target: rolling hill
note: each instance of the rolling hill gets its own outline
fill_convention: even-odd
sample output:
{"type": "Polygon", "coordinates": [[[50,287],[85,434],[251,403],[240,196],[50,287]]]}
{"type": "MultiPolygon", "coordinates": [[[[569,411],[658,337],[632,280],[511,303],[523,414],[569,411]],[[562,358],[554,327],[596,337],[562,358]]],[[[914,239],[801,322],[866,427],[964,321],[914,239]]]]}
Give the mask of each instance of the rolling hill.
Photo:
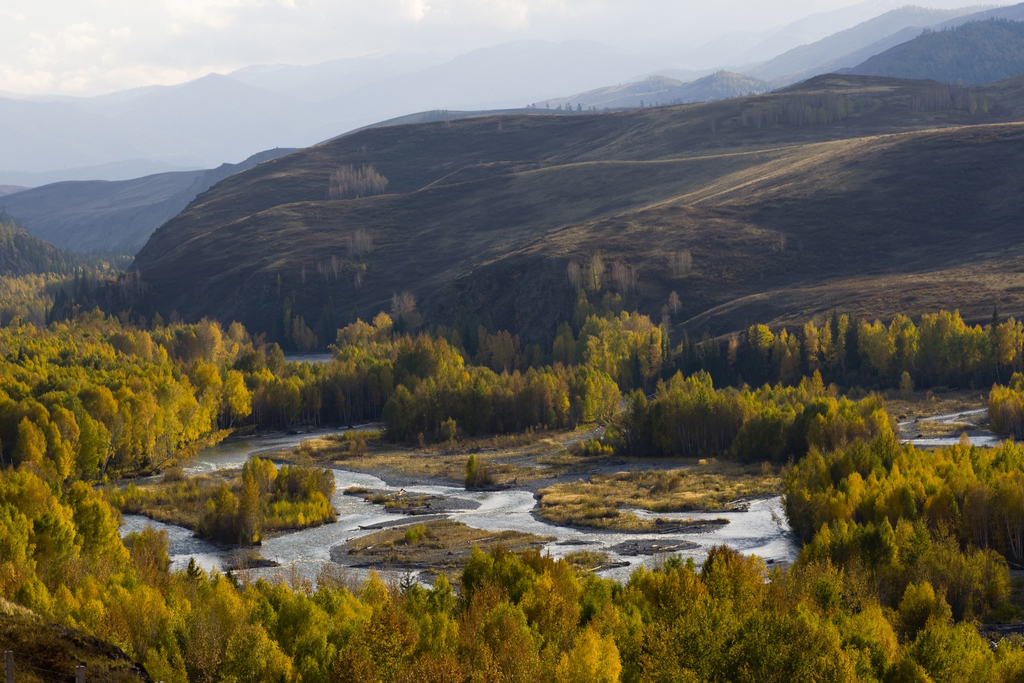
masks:
{"type": "Polygon", "coordinates": [[[585,108],[595,107],[600,110],[607,108],[616,109],[710,101],[766,92],[771,87],[763,81],[739,74],[720,71],[687,83],[662,76],[651,76],[643,80],[594,90],[569,97],[552,99],[544,103],[551,108],[581,106],[585,108]]]}
{"type": "Polygon", "coordinates": [[[5,196],[0,202],[30,233],[59,247],[81,251],[117,251],[132,254],[141,247],[156,228],[180,212],[200,193],[232,174],[252,167],[261,162],[294,151],[290,149],[274,149],[255,155],[238,164],[224,164],[215,169],[155,174],[136,179],[119,181],[70,181],[55,183],[5,196]]]}
{"type": "Polygon", "coordinates": [[[253,330],[272,330],[286,303],[313,325],[330,300],[343,319],[388,310],[393,293],[412,292],[429,321],[451,323],[473,314],[520,333],[526,341],[548,339],[559,321],[571,316],[575,295],[565,275],[572,260],[585,267],[599,254],[608,271],[633,273],[625,280],[601,282],[602,292],[621,287],[625,305],[658,317],[672,290],[683,300],[676,322],[696,332],[728,333],[754,321],[790,323],[836,307],[873,316],[959,306],[967,316],[987,317],[996,303],[1004,314],[1024,314],[1024,243],[1012,229],[1024,209],[1021,179],[1007,172],[1024,161],[1024,78],[972,89],[886,78],[825,76],[771,94],[699,104],[593,115],[488,117],[364,130],[257,166],[218,183],[153,234],[132,265],[143,284],[138,311],[242,321],[253,330]],[[333,199],[332,179],[369,165],[389,180],[385,194],[333,199]],[[678,253],[689,250],[693,268],[680,271],[678,253]],[[988,101],[987,111],[970,113],[970,101],[988,101]]]}
{"type": "Polygon", "coordinates": [[[846,71],[853,74],[936,80],[944,83],[961,82],[967,84],[977,84],[997,81],[1024,73],[1024,22],[1001,19],[991,19],[964,24],[948,30],[929,31],[914,39],[885,51],[846,71]]]}

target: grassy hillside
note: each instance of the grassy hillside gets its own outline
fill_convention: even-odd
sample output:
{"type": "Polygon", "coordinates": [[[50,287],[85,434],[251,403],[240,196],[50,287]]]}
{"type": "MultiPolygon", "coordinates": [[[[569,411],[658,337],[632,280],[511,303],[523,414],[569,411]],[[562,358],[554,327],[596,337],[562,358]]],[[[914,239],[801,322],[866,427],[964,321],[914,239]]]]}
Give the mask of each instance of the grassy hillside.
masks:
{"type": "Polygon", "coordinates": [[[15,652],[15,680],[30,683],[41,681],[74,681],[75,666],[86,666],[87,680],[114,683],[142,682],[151,683],[151,679],[144,670],[117,647],[70,628],[48,623],[31,611],[0,598],[0,650],[15,652]]]}
{"type": "Polygon", "coordinates": [[[961,82],[967,84],[989,83],[1024,73],[1024,22],[995,19],[973,22],[948,30],[927,32],[915,39],[887,50],[850,69],[848,73],[918,79],[930,79],[945,83],[961,82]]]}
{"type": "Polygon", "coordinates": [[[959,306],[969,315],[988,316],[995,302],[1005,314],[1024,312],[1024,279],[1013,261],[1024,246],[1012,229],[1024,198],[1008,170],[1024,162],[1024,127],[1015,123],[1024,108],[1024,82],[1018,79],[974,90],[892,79],[827,76],[772,94],[710,103],[599,115],[494,117],[367,130],[274,160],[220,182],[153,235],[134,261],[144,286],[139,312],[241,320],[251,329],[273,331],[286,303],[314,329],[332,303],[337,322],[390,309],[393,294],[410,291],[429,321],[451,323],[475,315],[521,333],[526,341],[549,339],[559,321],[571,316],[575,295],[565,275],[571,261],[586,267],[600,253],[606,273],[594,298],[621,287],[625,305],[659,317],[671,290],[683,301],[674,323],[722,334],[754,321],[784,322],[836,307],[880,314],[959,306]],[[333,173],[370,166],[389,180],[384,195],[330,200],[333,173]],[[688,249],[693,267],[681,270],[678,255],[688,249]],[[616,261],[629,278],[612,281],[616,261]]]}

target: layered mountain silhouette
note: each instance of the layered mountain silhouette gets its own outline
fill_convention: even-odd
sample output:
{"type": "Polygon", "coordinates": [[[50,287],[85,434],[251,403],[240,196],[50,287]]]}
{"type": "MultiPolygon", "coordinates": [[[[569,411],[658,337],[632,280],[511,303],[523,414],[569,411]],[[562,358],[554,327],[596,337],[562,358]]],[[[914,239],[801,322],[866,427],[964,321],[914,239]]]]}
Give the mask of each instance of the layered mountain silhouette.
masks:
{"type": "Polygon", "coordinates": [[[7,195],[0,199],[0,205],[34,235],[60,247],[82,251],[115,251],[133,254],[143,245],[156,228],[179,213],[199,194],[232,174],[293,151],[289,149],[274,149],[253,156],[239,164],[224,164],[215,169],[151,175],[136,179],[119,181],[64,181],[7,195]]]}
{"type": "Polygon", "coordinates": [[[846,73],[935,80],[944,83],[978,84],[992,82],[1024,73],[1024,22],[1001,19],[990,19],[963,24],[954,28],[929,32],[877,55],[850,69],[846,73]]]}

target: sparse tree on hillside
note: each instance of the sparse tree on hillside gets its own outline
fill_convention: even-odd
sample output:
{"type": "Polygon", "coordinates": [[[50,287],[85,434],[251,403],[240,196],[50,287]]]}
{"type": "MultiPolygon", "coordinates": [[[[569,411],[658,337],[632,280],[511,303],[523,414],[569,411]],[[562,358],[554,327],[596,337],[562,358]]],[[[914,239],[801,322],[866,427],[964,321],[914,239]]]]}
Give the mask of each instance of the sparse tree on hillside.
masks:
{"type": "Polygon", "coordinates": [[[373,242],[371,234],[363,229],[359,229],[347,237],[347,244],[350,258],[371,252],[373,248],[373,242]]]}
{"type": "Polygon", "coordinates": [[[590,283],[595,291],[600,291],[605,270],[603,260],[599,253],[595,253],[591,258],[590,271],[590,283]]]}
{"type": "Polygon", "coordinates": [[[693,259],[691,253],[687,248],[681,251],[670,253],[669,257],[670,267],[676,276],[685,276],[689,274],[692,268],[693,259]]]}
{"type": "Polygon", "coordinates": [[[612,270],[612,277],[620,294],[628,294],[635,286],[636,276],[634,268],[618,260],[613,263],[612,270]]]}
{"type": "Polygon", "coordinates": [[[673,316],[678,316],[681,310],[681,303],[680,299],[678,295],[674,290],[669,294],[668,305],[671,310],[673,316]]]}
{"type": "Polygon", "coordinates": [[[357,169],[351,165],[347,165],[338,169],[331,174],[327,194],[327,199],[350,199],[370,196],[384,193],[389,183],[388,179],[374,170],[373,166],[364,165],[357,169]]]}
{"type": "Polygon", "coordinates": [[[579,264],[574,260],[567,265],[567,277],[570,285],[574,290],[579,289],[582,285],[581,269],[579,264]]]}
{"type": "Polygon", "coordinates": [[[417,309],[415,296],[406,291],[399,294],[394,294],[392,298],[392,318],[396,321],[400,321],[405,325],[407,329],[417,329],[422,323],[422,319],[417,309]]]}

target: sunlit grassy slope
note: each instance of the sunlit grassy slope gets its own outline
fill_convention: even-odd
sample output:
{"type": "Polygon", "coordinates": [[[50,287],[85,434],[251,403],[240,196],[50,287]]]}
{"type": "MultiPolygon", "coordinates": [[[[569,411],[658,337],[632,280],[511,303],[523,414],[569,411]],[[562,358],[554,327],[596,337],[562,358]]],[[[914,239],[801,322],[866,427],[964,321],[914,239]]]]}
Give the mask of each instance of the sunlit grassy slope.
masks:
{"type": "Polygon", "coordinates": [[[671,291],[679,292],[683,310],[673,321],[699,332],[724,333],[754,321],[783,323],[835,308],[875,315],[959,306],[967,317],[986,318],[997,303],[1003,313],[1024,313],[1024,242],[1017,227],[1024,210],[1021,169],[1024,155],[1024,77],[955,92],[936,83],[853,76],[824,76],[773,94],[708,103],[601,115],[492,117],[370,129],[265,163],[217,184],[156,232],[134,262],[144,284],[139,310],[240,320],[255,330],[271,329],[286,296],[312,326],[330,296],[342,322],[388,308],[393,292],[411,291],[430,320],[452,323],[462,311],[490,316],[496,326],[518,330],[526,340],[544,340],[571,311],[574,298],[565,267],[600,253],[609,272],[616,259],[636,269],[638,285],[625,294],[625,305],[658,316],[671,291]],[[327,200],[330,175],[342,165],[371,165],[390,180],[386,194],[353,200],[327,200]],[[359,229],[373,236],[373,252],[349,253],[348,240],[359,229]],[[670,254],[689,249],[694,263],[690,273],[675,272],[670,254]]]}

